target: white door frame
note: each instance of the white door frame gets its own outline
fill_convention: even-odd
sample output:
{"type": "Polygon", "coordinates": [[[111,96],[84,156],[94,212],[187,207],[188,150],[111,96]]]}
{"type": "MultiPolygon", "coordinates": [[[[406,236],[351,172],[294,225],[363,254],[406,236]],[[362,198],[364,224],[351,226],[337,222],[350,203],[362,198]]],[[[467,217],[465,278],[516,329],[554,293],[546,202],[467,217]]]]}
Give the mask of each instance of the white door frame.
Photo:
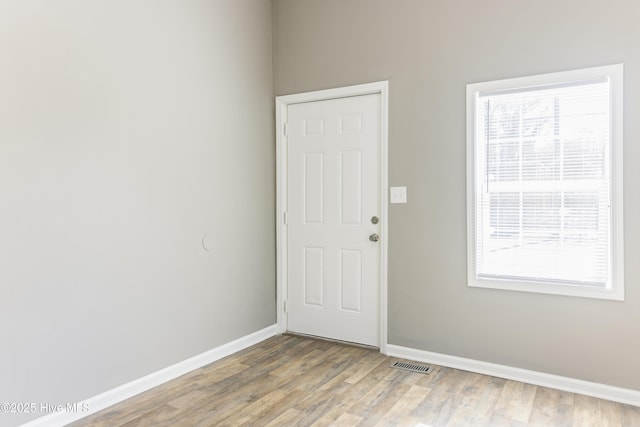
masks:
{"type": "Polygon", "coordinates": [[[288,202],[287,171],[288,171],[287,148],[288,141],[286,131],[288,106],[293,104],[372,94],[380,94],[381,98],[380,109],[380,168],[381,234],[380,245],[379,336],[379,347],[381,353],[386,354],[387,340],[388,287],[387,268],[388,232],[388,81],[380,81],[371,83],[325,90],[281,96],[276,97],[276,184],[277,202],[276,207],[277,263],[277,330],[278,334],[286,333],[288,320],[286,306],[286,296],[288,295],[287,256],[288,229],[286,225],[286,209],[288,202]]]}

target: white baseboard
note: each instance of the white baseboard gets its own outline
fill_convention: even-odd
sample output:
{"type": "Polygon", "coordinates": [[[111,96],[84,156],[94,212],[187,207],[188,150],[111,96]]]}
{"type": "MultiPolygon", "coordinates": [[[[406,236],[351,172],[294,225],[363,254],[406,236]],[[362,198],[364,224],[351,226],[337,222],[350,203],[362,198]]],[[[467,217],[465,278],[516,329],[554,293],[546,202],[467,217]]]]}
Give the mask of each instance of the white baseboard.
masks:
{"type": "Polygon", "coordinates": [[[36,419],[23,425],[23,427],[61,427],[102,410],[106,408],[194,370],[221,359],[276,335],[276,324],[266,328],[180,362],[150,374],[97,395],[78,403],[76,408],[87,408],[87,412],[69,412],[63,411],[50,414],[36,419]]]}
{"type": "Polygon", "coordinates": [[[443,366],[517,381],[585,395],[617,402],[640,407],[640,391],[628,389],[566,377],[475,360],[389,344],[386,347],[386,355],[426,363],[430,363],[443,366]]]}

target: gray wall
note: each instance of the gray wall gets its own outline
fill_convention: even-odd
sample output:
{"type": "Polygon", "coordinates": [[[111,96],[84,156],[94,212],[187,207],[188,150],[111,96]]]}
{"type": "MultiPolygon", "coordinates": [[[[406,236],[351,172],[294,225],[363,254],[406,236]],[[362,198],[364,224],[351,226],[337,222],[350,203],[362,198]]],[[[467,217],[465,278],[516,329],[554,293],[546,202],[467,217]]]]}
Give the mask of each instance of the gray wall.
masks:
{"type": "MultiPolygon", "coordinates": [[[[269,0],[0,0],[0,402],[77,402],[275,323],[274,141],[271,39],[271,4],[269,0]],[[205,232],[212,236],[212,251],[206,252],[200,243],[205,232]]],[[[0,414],[0,425],[12,425],[30,418],[0,414]]]]}
{"type": "Polygon", "coordinates": [[[423,1],[419,0],[274,0],[274,62],[276,95],[389,79],[390,83],[390,185],[408,185],[408,205],[390,205],[389,270],[389,339],[390,343],[640,390],[640,220],[640,194],[636,188],[640,178],[640,121],[636,120],[640,110],[640,6],[636,0],[542,0],[536,1],[482,0],[423,1]],[[466,286],[465,155],[465,87],[467,83],[622,62],[625,63],[625,199],[626,301],[617,302],[470,288],[466,286]]]}

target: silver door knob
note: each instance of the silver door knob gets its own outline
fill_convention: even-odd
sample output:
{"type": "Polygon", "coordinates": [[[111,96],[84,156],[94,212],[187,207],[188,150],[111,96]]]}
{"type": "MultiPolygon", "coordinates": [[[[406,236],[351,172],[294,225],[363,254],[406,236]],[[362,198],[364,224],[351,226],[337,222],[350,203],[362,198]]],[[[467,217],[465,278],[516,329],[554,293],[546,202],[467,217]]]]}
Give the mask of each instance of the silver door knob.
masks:
{"type": "Polygon", "coordinates": [[[373,242],[375,242],[379,241],[380,238],[378,234],[374,233],[369,236],[369,240],[373,242]]]}

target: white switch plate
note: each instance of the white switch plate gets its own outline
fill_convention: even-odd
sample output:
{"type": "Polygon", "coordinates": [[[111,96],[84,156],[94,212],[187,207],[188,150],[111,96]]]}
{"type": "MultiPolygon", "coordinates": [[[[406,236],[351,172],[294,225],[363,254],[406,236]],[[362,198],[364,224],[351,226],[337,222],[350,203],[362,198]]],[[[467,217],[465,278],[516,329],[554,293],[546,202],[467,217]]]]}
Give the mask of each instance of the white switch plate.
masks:
{"type": "Polygon", "coordinates": [[[390,203],[394,204],[395,203],[407,203],[407,189],[404,185],[403,187],[390,187],[390,203]]]}

